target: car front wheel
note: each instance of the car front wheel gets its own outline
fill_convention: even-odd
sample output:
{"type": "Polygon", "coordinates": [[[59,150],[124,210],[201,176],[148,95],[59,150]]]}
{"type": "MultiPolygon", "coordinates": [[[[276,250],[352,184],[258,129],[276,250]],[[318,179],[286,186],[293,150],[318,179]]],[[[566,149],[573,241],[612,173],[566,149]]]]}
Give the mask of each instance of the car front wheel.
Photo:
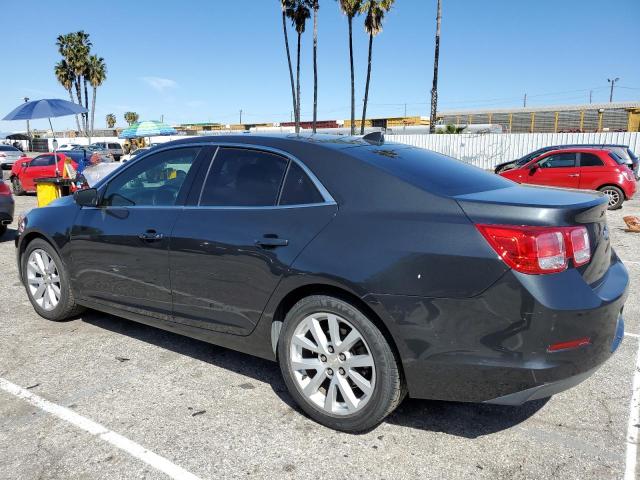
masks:
{"type": "Polygon", "coordinates": [[[52,246],[43,239],[34,239],[27,246],[21,257],[21,264],[23,280],[30,301],[37,313],[47,319],[57,321],[65,320],[78,314],[83,309],[76,304],[69,282],[68,276],[60,257],[52,246]]]}
{"type": "Polygon", "coordinates": [[[331,296],[317,295],[301,299],[287,314],[278,343],[278,357],[284,379],[290,393],[303,410],[313,419],[330,428],[350,432],[367,431],[377,425],[398,406],[404,396],[403,379],[394,353],[382,332],[359,310],[349,303],[331,296]]]}

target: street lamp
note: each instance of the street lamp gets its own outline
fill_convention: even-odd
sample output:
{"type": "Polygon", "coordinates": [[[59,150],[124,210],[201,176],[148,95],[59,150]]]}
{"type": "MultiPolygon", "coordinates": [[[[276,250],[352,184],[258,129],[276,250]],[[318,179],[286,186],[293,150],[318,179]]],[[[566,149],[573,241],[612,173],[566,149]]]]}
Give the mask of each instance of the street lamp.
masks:
{"type": "Polygon", "coordinates": [[[619,81],[620,79],[621,78],[617,77],[613,79],[607,79],[608,83],[612,84],[611,85],[610,93],[610,97],[609,102],[612,103],[613,97],[613,92],[615,83],[619,81]]]}

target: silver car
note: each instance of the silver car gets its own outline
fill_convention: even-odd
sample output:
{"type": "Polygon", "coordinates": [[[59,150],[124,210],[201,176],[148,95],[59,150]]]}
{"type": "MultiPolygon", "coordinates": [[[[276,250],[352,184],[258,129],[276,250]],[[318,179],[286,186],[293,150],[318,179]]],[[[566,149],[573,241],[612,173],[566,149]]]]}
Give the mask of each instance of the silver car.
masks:
{"type": "Polygon", "coordinates": [[[6,145],[0,145],[0,167],[3,169],[10,169],[13,165],[18,159],[23,157],[23,152],[16,148],[12,146],[6,145]]]}
{"type": "Polygon", "coordinates": [[[115,142],[97,142],[90,145],[90,147],[97,147],[101,149],[108,150],[116,161],[120,160],[124,153],[122,147],[119,143],[115,142]]]}

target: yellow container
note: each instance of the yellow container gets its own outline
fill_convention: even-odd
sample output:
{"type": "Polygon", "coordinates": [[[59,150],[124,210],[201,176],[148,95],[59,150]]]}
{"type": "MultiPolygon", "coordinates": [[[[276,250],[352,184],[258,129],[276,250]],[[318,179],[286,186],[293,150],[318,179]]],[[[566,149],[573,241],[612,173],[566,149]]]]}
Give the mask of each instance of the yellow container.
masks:
{"type": "Polygon", "coordinates": [[[55,177],[51,178],[41,178],[35,180],[37,197],[38,207],[44,207],[56,199],[70,194],[71,181],[66,178],[55,177]]]}

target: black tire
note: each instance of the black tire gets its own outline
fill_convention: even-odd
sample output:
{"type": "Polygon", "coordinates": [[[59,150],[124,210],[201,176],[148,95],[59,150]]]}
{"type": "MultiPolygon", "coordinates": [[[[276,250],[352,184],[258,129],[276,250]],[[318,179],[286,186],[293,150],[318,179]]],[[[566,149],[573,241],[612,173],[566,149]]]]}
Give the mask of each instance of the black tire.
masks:
{"type": "Polygon", "coordinates": [[[7,225],[0,225],[0,237],[1,237],[6,233],[7,229],[7,225]]]}
{"type": "Polygon", "coordinates": [[[622,190],[618,187],[611,185],[600,187],[599,191],[606,194],[609,198],[609,202],[608,209],[613,210],[620,209],[622,206],[625,199],[625,196],[622,190]]]}
{"type": "Polygon", "coordinates": [[[375,427],[399,405],[406,392],[399,362],[385,337],[375,324],[366,317],[362,312],[346,301],[331,296],[315,295],[303,299],[296,303],[287,314],[282,328],[278,343],[278,357],[281,370],[289,392],[297,403],[307,415],[319,423],[333,429],[352,433],[366,431],[375,427]],[[359,411],[345,415],[333,414],[321,408],[305,397],[291,367],[291,342],[297,327],[307,316],[321,312],[325,312],[336,315],[349,322],[366,342],[375,365],[375,381],[372,393],[359,411]]]}
{"type": "Polygon", "coordinates": [[[84,308],[76,304],[74,296],[70,287],[69,278],[63,263],[56,250],[45,240],[38,238],[29,242],[20,258],[22,274],[22,278],[29,300],[38,314],[44,318],[54,321],[62,321],[74,317],[84,310],[84,308]],[[44,250],[53,260],[56,266],[60,280],[60,298],[56,307],[51,310],[46,310],[37,303],[30,291],[27,281],[27,262],[32,252],[37,249],[44,250]]]}
{"type": "Polygon", "coordinates": [[[12,191],[15,196],[19,196],[24,195],[25,191],[19,179],[19,178],[15,176],[11,178],[11,183],[12,191]]]}

